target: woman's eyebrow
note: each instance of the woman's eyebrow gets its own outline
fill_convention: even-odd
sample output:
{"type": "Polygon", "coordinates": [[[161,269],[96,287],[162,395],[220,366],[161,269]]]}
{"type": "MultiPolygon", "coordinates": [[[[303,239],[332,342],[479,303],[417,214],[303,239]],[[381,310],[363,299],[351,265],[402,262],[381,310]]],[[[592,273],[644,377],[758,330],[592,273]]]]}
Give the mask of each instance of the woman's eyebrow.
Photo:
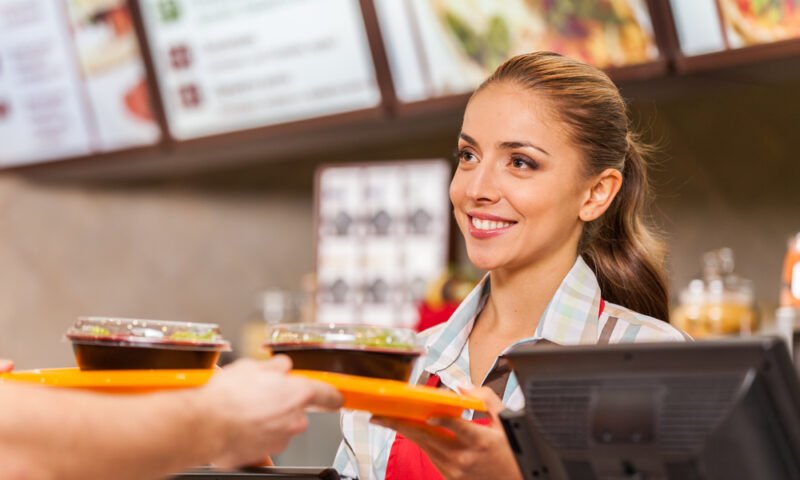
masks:
{"type": "Polygon", "coordinates": [[[529,142],[519,141],[506,141],[498,144],[499,148],[504,149],[514,149],[526,147],[529,147],[537,150],[548,156],[551,155],[547,151],[540,147],[529,142]]]}
{"type": "Polygon", "coordinates": [[[465,141],[473,146],[478,146],[478,142],[475,139],[468,135],[463,132],[460,132],[459,137],[465,141]]]}
{"type": "MultiPolygon", "coordinates": [[[[532,143],[524,141],[505,141],[498,144],[498,148],[503,149],[514,149],[526,147],[532,148],[537,150],[548,156],[550,156],[549,152],[538,146],[532,143]]],[[[460,132],[459,137],[463,140],[471,145],[477,147],[479,143],[473,138],[464,132],[460,132]]]]}

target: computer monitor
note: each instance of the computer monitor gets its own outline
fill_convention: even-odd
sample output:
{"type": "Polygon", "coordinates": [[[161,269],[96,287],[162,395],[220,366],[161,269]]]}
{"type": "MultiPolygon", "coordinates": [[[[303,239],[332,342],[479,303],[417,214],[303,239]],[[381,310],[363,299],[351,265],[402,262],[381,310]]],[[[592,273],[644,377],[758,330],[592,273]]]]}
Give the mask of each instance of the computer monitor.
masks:
{"type": "Polygon", "coordinates": [[[800,479],[800,381],[783,342],[773,337],[742,340],[691,342],[622,344],[572,347],[519,345],[506,354],[518,378],[525,398],[525,409],[518,412],[505,411],[500,416],[524,477],[531,480],[656,479],[800,479]]]}

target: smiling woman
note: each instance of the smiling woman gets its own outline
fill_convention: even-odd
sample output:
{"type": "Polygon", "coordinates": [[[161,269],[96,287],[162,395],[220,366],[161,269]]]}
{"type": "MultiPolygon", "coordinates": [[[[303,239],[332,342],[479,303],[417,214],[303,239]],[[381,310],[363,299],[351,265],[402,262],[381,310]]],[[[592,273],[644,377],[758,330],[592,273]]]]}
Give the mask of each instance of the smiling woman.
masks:
{"type": "Polygon", "coordinates": [[[503,408],[522,409],[522,392],[502,354],[519,343],[544,343],[565,345],[680,340],[687,336],[660,319],[667,319],[667,302],[662,247],[641,219],[648,188],[645,158],[629,127],[625,105],[615,85],[599,69],[554,53],[538,52],[514,57],[502,65],[476,91],[467,105],[458,142],[458,167],[450,185],[450,199],[472,263],[489,272],[446,323],[422,333],[427,351],[412,374],[413,382],[469,393],[484,400],[491,410],[487,417],[467,412],[463,419],[443,419],[428,426],[394,419],[374,418],[368,427],[361,418],[346,414],[342,417],[345,440],[337,458],[337,468],[361,478],[411,479],[460,478],[517,478],[521,477],[497,416],[503,408]]]}

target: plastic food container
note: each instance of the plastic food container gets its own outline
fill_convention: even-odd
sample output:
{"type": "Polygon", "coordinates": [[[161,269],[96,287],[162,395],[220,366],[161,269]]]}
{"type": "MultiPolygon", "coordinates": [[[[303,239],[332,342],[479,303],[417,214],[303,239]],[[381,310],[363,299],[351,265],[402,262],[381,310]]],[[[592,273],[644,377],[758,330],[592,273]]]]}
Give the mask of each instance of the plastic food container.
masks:
{"type": "Polygon", "coordinates": [[[285,354],[291,358],[295,369],[323,371],[377,378],[405,381],[409,379],[414,363],[423,352],[413,330],[362,325],[332,324],[280,324],[268,327],[267,340],[264,347],[273,354],[285,354]]]}
{"type": "Polygon", "coordinates": [[[72,343],[78,367],[82,370],[159,369],[209,369],[214,367],[222,351],[230,351],[230,344],[223,339],[218,325],[214,324],[102,317],[80,317],[65,335],[72,343]]]}

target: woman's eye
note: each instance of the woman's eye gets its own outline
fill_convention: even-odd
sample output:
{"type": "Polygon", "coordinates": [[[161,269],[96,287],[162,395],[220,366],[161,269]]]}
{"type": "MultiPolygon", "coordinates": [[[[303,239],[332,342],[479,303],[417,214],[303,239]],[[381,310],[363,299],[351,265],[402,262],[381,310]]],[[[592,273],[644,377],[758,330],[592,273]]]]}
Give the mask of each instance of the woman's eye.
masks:
{"type": "Polygon", "coordinates": [[[539,166],[536,162],[530,159],[522,157],[512,157],[511,162],[512,167],[516,169],[535,169],[539,166]]]}
{"type": "Polygon", "coordinates": [[[467,150],[459,150],[457,153],[458,160],[462,162],[470,163],[475,161],[476,160],[476,156],[471,152],[467,150]]]}

